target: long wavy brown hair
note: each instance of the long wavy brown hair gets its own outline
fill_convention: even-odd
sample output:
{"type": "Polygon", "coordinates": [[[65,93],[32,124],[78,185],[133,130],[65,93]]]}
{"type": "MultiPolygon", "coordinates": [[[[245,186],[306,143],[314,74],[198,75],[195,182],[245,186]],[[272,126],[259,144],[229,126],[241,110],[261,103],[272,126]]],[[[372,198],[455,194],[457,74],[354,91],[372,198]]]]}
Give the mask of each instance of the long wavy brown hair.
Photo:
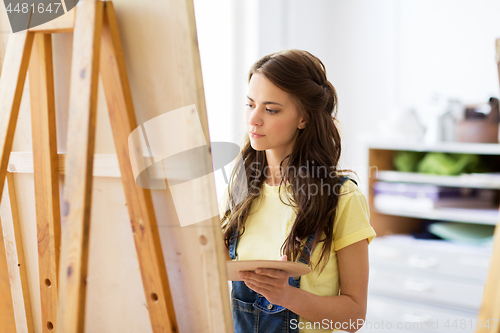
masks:
{"type": "MultiPolygon", "coordinates": [[[[337,95],[334,87],[327,78],[325,65],[317,57],[306,51],[293,49],[278,52],[267,55],[256,62],[249,71],[248,82],[255,73],[262,75],[278,87],[288,93],[308,122],[305,128],[300,129],[292,153],[284,158],[280,164],[281,184],[288,181],[291,191],[286,191],[291,203],[285,203],[281,198],[281,185],[280,189],[280,199],[285,205],[293,206],[296,212],[296,217],[289,235],[285,240],[281,248],[282,253],[287,255],[289,261],[297,261],[300,254],[313,265],[304,251],[305,241],[316,231],[316,236],[309,248],[314,249],[319,243],[323,243],[320,259],[317,265],[323,262],[321,272],[328,262],[333,241],[333,229],[340,191],[339,176],[347,171],[338,169],[338,164],[341,151],[341,137],[336,125],[337,95]],[[318,189],[331,189],[321,194],[311,195],[307,190],[314,187],[318,189]],[[284,175],[282,165],[287,158],[288,161],[284,175]]],[[[231,237],[236,230],[240,237],[245,231],[245,223],[254,201],[259,196],[266,177],[265,170],[268,165],[265,151],[257,151],[252,148],[247,134],[241,153],[244,167],[233,169],[229,182],[225,213],[221,221],[227,248],[235,240],[231,237]]]]}

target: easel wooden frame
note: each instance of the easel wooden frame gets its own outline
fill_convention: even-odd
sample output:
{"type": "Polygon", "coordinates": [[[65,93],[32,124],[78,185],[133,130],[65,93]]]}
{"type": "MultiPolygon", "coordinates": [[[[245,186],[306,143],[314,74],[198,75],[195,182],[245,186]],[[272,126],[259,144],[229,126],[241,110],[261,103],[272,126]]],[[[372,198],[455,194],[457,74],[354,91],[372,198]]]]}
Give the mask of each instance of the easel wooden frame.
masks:
{"type": "Polygon", "coordinates": [[[131,97],[113,4],[109,2],[86,0],[79,3],[74,19],[57,19],[23,33],[12,34],[8,43],[0,85],[0,196],[3,191],[26,74],[29,66],[33,129],[35,182],[37,219],[39,226],[40,283],[42,299],[42,326],[44,331],[83,332],[86,289],[90,218],[90,206],[94,149],[98,73],[101,73],[131,223],[153,332],[177,332],[177,325],[150,192],[137,186],[131,168],[128,152],[128,135],[137,125],[131,97]],[[66,166],[66,174],[63,207],[63,229],[60,260],[58,250],[60,229],[57,152],[55,137],[54,89],[52,74],[51,33],[72,31],[74,34],[66,166]],[[99,68],[100,62],[107,64],[99,68]]]}
{"type": "MultiPolygon", "coordinates": [[[[497,222],[494,233],[494,243],[489,272],[485,286],[482,305],[477,320],[476,332],[482,332],[487,331],[493,333],[500,333],[500,251],[500,221],[497,222]],[[485,325],[492,326],[489,328],[485,326],[485,325]]],[[[500,84],[500,39],[496,39],[496,58],[499,80],[500,84]]]]}

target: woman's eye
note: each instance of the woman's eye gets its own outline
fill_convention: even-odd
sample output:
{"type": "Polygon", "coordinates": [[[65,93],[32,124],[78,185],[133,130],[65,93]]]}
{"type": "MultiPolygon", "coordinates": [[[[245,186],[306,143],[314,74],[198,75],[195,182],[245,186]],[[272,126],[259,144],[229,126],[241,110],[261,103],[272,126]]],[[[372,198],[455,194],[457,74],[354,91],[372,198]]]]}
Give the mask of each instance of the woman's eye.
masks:
{"type": "MultiPolygon", "coordinates": [[[[273,115],[279,112],[277,111],[276,111],[269,109],[266,108],[266,110],[269,114],[273,115]]],[[[248,108],[255,108],[255,106],[247,103],[244,105],[248,108]]]]}

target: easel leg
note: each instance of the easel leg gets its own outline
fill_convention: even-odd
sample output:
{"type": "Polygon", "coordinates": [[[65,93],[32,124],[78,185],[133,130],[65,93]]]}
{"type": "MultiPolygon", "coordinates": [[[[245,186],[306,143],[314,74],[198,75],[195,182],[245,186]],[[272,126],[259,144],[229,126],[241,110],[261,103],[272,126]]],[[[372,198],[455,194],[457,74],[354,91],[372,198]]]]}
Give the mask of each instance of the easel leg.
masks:
{"type": "Polygon", "coordinates": [[[21,101],[33,40],[33,33],[18,33],[10,35],[2,70],[2,74],[0,80],[0,199],[2,194],[11,150],[21,101]]]}
{"type": "Polygon", "coordinates": [[[4,237],[3,231],[0,224],[0,295],[3,295],[0,299],[0,331],[5,332],[16,332],[16,325],[14,312],[13,305],[13,300],[11,291],[11,287],[9,278],[8,267],[5,248],[4,237]]]}
{"type": "MultiPolygon", "coordinates": [[[[3,233],[3,240],[5,243],[5,250],[7,257],[8,270],[16,325],[16,332],[21,332],[34,333],[30,294],[29,292],[27,275],[20,221],[17,202],[17,198],[14,183],[14,177],[12,173],[8,172],[6,178],[6,183],[1,204],[2,215],[1,226],[3,233]]],[[[0,330],[2,332],[10,332],[7,330],[0,330]]]]}
{"type": "Polygon", "coordinates": [[[93,158],[94,152],[99,55],[103,5],[102,1],[86,0],[77,8],[75,21],[71,81],[67,147],[66,170],[73,170],[66,176],[64,189],[63,220],[59,277],[59,304],[56,329],[62,333],[84,333],[84,315],[85,307],[91,203],[93,158]]]}
{"type": "MultiPolygon", "coordinates": [[[[10,35],[2,70],[2,74],[0,78],[0,201],[2,195],[6,177],[8,162],[10,157],[17,120],[26,76],[33,39],[33,33],[18,33],[10,35]]],[[[2,289],[3,295],[8,295],[8,301],[0,303],[1,321],[0,328],[5,329],[6,332],[15,329],[14,316],[12,305],[12,299],[10,289],[10,285],[7,284],[9,290],[4,290],[6,286],[6,281],[0,277],[0,289],[2,289]]],[[[6,268],[7,266],[3,241],[3,233],[0,232],[2,238],[0,241],[0,264],[1,268],[6,268]]]]}
{"type": "Polygon", "coordinates": [[[56,132],[54,91],[51,34],[35,33],[34,42],[29,70],[29,76],[31,107],[31,115],[36,208],[40,287],[43,332],[53,332],[56,321],[58,298],[57,277],[59,266],[60,228],[59,179],[56,132]]]}
{"type": "MultiPolygon", "coordinates": [[[[6,177],[8,163],[12,146],[26,75],[28,67],[33,38],[33,33],[18,33],[10,35],[6,52],[6,57],[3,64],[0,80],[0,201],[1,199],[6,177]]],[[[4,281],[3,274],[0,278],[0,287],[2,294],[7,296],[5,301],[0,302],[0,328],[6,332],[15,330],[14,314],[12,304],[12,299],[9,281],[4,281]],[[8,290],[4,290],[6,286],[8,290]]],[[[5,252],[5,248],[3,242],[3,234],[0,230],[0,268],[4,268],[7,273],[7,266],[5,252]]]]}
{"type": "Polygon", "coordinates": [[[128,141],[128,136],[137,126],[122,50],[116,19],[112,2],[106,2],[101,48],[101,64],[100,71],[105,92],[116,149],[120,165],[120,170],[136,247],[153,332],[177,332],[177,326],[163,254],[154,212],[150,190],[144,189],[136,185],[130,163],[128,141]]]}
{"type": "Polygon", "coordinates": [[[500,333],[500,322],[494,320],[499,318],[500,314],[500,284],[499,286],[500,277],[500,220],[495,228],[494,235],[495,242],[494,243],[488,276],[485,285],[482,304],[477,319],[477,323],[481,323],[481,326],[476,326],[476,332],[478,333],[483,332],[500,333]],[[491,329],[487,326],[491,324],[491,329]]]}

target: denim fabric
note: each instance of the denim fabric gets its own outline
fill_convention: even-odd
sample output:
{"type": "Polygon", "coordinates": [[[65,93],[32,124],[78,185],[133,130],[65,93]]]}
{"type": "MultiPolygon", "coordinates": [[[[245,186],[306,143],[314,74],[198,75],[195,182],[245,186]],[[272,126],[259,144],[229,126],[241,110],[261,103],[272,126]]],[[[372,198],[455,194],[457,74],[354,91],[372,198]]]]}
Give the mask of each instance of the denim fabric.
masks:
{"type": "MultiPolygon", "coordinates": [[[[232,315],[235,333],[299,333],[299,328],[292,329],[290,323],[291,319],[296,319],[297,324],[299,320],[298,315],[282,306],[270,303],[266,298],[247,287],[243,281],[232,281],[231,304],[232,302],[232,315]]],[[[235,231],[230,240],[229,253],[232,260],[237,258],[236,250],[239,238],[235,231]]],[[[316,230],[307,240],[304,251],[308,258],[311,255],[310,248],[316,234],[316,230]]],[[[289,284],[300,289],[300,278],[289,277],[289,284]]],[[[299,261],[306,264],[308,263],[303,257],[299,257],[299,261]]],[[[342,185],[348,178],[343,176],[340,181],[342,185]]]]}
{"type": "MultiPolygon", "coordinates": [[[[270,303],[266,298],[247,287],[243,281],[233,281],[231,294],[232,312],[235,333],[249,333],[253,332],[280,333],[284,332],[291,333],[298,333],[298,329],[290,329],[290,320],[295,319],[299,321],[298,315],[282,306],[270,303]]],[[[236,259],[236,250],[238,238],[230,245],[230,253],[231,259],[236,259]]],[[[289,277],[289,285],[300,288],[300,278],[289,277]]],[[[310,244],[314,238],[314,233],[308,240],[307,244],[310,244]]],[[[303,257],[298,260],[307,264],[303,257]]],[[[308,249],[305,249],[306,255],[310,255],[308,249]]]]}

